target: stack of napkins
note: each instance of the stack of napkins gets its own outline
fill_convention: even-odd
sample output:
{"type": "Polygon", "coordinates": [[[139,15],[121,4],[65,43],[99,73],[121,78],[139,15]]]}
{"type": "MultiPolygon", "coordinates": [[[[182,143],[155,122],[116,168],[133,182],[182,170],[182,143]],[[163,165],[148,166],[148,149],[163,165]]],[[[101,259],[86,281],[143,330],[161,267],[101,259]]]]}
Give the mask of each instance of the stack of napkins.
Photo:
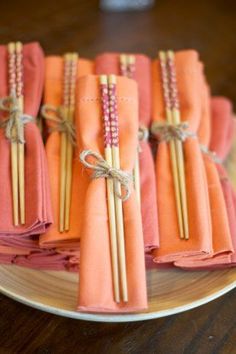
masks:
{"type": "Polygon", "coordinates": [[[224,97],[212,97],[198,53],[192,50],[162,52],[154,61],[142,54],[104,53],[95,57],[94,61],[83,59],[71,52],[63,56],[50,56],[45,58],[38,43],[31,43],[22,47],[24,111],[19,115],[10,91],[15,72],[19,76],[19,61],[13,69],[9,63],[9,46],[0,46],[0,182],[4,187],[0,189],[0,264],[15,264],[36,269],[79,271],[78,310],[92,312],[131,312],[144,311],[148,307],[145,269],[150,267],[161,273],[161,267],[177,267],[186,270],[211,270],[236,266],[236,195],[224,165],[233,143],[235,135],[235,126],[232,103],[224,97]],[[14,175],[12,143],[9,132],[13,132],[22,121],[24,130],[24,164],[25,222],[15,223],[13,179],[14,175]],[[63,179],[70,185],[67,209],[63,209],[63,179]],[[40,110],[44,127],[41,134],[37,126],[37,116],[40,110]],[[67,225],[62,227],[62,220],[69,211],[67,225]],[[74,64],[65,65],[69,57],[74,64]],[[8,107],[2,105],[9,101],[8,107]]]}

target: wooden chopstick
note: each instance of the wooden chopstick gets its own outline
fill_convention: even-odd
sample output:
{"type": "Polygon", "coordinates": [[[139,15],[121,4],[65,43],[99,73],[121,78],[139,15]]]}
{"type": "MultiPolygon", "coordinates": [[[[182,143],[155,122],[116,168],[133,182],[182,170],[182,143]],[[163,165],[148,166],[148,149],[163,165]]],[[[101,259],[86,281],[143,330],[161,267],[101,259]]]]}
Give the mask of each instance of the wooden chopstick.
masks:
{"type": "MultiPolygon", "coordinates": [[[[23,46],[21,42],[16,42],[15,46],[16,52],[16,94],[18,103],[21,113],[23,113],[24,109],[23,83],[23,46]]],[[[18,143],[18,164],[19,172],[18,170],[19,184],[19,193],[20,215],[20,220],[21,224],[25,224],[25,182],[24,169],[25,171],[24,162],[24,143],[18,143]]],[[[24,138],[24,126],[21,124],[19,127],[21,130],[22,137],[24,138]]]]}
{"type": "MultiPolygon", "coordinates": [[[[66,162],[67,144],[66,133],[61,131],[60,138],[60,201],[59,224],[59,231],[64,233],[65,229],[65,207],[66,185],[66,162]]],[[[69,88],[70,66],[70,54],[64,54],[64,67],[63,100],[63,104],[64,116],[68,118],[69,110],[69,88]]]]}
{"type": "MultiPolygon", "coordinates": [[[[122,298],[123,302],[128,302],[127,274],[126,269],[126,264],[124,230],[123,209],[122,200],[115,193],[115,204],[116,220],[117,234],[118,246],[119,264],[120,278],[122,298]]],[[[116,75],[108,75],[109,97],[110,120],[111,124],[111,139],[112,153],[113,167],[120,170],[119,138],[118,119],[117,109],[116,86],[116,75]]],[[[121,195],[121,187],[120,182],[114,181],[116,191],[121,195]]]]}
{"type": "MultiPolygon", "coordinates": [[[[120,71],[122,75],[122,76],[126,76],[130,78],[133,78],[133,74],[135,69],[135,62],[136,60],[134,55],[130,55],[122,54],[120,56],[120,71]]],[[[135,163],[133,171],[134,187],[139,205],[141,205],[141,200],[140,179],[140,175],[139,154],[139,148],[138,146],[135,161],[135,163]]]]}
{"type": "MultiPolygon", "coordinates": [[[[111,255],[112,271],[113,281],[113,286],[114,296],[115,302],[119,303],[120,301],[119,275],[117,240],[116,213],[115,212],[115,203],[114,184],[112,179],[106,178],[107,196],[108,205],[109,225],[110,239],[111,255]]],[[[103,111],[102,109],[104,132],[104,139],[105,155],[105,159],[110,166],[113,166],[113,159],[111,145],[111,126],[109,117],[109,113],[107,113],[108,101],[108,81],[106,75],[101,75],[99,78],[101,90],[102,104],[103,111]]]]}
{"type": "Polygon", "coordinates": [[[134,55],[127,55],[127,67],[128,75],[127,75],[128,77],[133,78],[134,70],[135,72],[135,65],[136,59],[134,55]]]}
{"type": "MultiPolygon", "coordinates": [[[[170,140],[169,145],[170,143],[170,148],[172,168],[173,177],[175,194],[177,214],[179,229],[181,239],[184,239],[183,216],[182,209],[180,191],[179,175],[178,170],[178,166],[176,148],[174,140],[170,140]]],[[[159,54],[162,78],[163,90],[165,103],[166,117],[168,124],[173,124],[171,108],[170,95],[168,81],[169,80],[168,75],[167,66],[166,53],[161,51],[159,54]]]]}
{"type": "MultiPolygon", "coordinates": [[[[65,231],[69,231],[70,223],[70,215],[71,199],[72,177],[72,171],[73,151],[73,147],[71,141],[70,142],[67,136],[67,148],[66,159],[67,157],[66,166],[66,176],[65,207],[65,231]]],[[[74,121],[75,103],[75,92],[76,86],[77,72],[78,54],[73,52],[70,56],[70,77],[69,100],[69,106],[68,119],[72,122],[74,121]]]]}
{"type": "MultiPolygon", "coordinates": [[[[187,197],[186,188],[185,173],[184,158],[182,141],[176,140],[175,143],[176,147],[178,167],[180,187],[180,192],[183,216],[184,234],[185,239],[189,239],[188,211],[187,204],[187,197]]],[[[171,107],[173,123],[174,125],[178,125],[181,121],[179,106],[178,98],[178,94],[176,80],[176,76],[174,58],[174,51],[167,51],[167,64],[169,72],[169,79],[171,90],[170,89],[171,99],[171,107]]]]}
{"type": "Polygon", "coordinates": [[[120,72],[122,76],[127,76],[127,56],[126,54],[122,54],[119,56],[120,72]]]}
{"type": "MultiPolygon", "coordinates": [[[[13,208],[13,222],[16,227],[19,223],[18,206],[19,208],[18,191],[18,169],[17,142],[15,141],[11,141],[11,172],[12,186],[13,208]]],[[[16,56],[15,51],[15,43],[9,43],[8,46],[8,60],[9,82],[9,88],[10,94],[16,95],[16,84],[15,80],[16,76],[15,57],[16,56]]],[[[16,128],[14,127],[13,126],[12,133],[13,138],[17,137],[16,136],[16,128]]]]}

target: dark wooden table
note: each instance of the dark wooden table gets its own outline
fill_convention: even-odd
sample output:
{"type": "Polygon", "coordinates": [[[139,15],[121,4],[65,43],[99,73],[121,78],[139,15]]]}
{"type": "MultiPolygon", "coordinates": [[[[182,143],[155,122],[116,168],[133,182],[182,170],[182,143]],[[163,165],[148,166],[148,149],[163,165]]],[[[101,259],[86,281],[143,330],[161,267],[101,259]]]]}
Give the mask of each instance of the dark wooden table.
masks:
{"type": "MultiPolygon", "coordinates": [[[[2,0],[0,6],[1,23],[0,28],[1,42],[6,43],[11,40],[31,41],[36,40],[40,41],[47,54],[61,54],[66,51],[76,50],[83,56],[91,58],[97,53],[107,50],[114,51],[140,51],[155,57],[158,49],[197,48],[206,66],[206,72],[214,94],[224,94],[231,98],[236,105],[236,65],[235,61],[236,49],[235,35],[236,31],[236,2],[232,0],[200,0],[196,1],[172,0],[158,0],[154,9],[138,13],[104,13],[99,11],[97,1],[85,0],[41,0],[37,2],[32,1],[2,0]]],[[[144,322],[123,324],[100,324],[61,318],[29,308],[0,295],[0,354],[23,353],[143,353],[174,354],[236,353],[236,289],[219,299],[197,309],[178,315],[144,322]]]]}

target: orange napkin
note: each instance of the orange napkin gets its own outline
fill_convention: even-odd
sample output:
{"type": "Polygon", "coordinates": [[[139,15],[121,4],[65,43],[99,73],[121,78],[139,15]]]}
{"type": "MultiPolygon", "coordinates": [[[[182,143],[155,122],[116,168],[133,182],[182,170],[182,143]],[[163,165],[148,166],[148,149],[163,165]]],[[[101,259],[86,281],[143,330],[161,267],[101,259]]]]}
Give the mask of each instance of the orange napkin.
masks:
{"type": "MultiPolygon", "coordinates": [[[[155,173],[153,157],[148,141],[140,141],[140,152],[139,156],[140,162],[141,194],[141,201],[142,219],[144,239],[145,249],[147,252],[154,248],[158,247],[159,241],[157,213],[156,192],[155,173]]],[[[135,68],[132,77],[138,84],[139,98],[139,122],[141,126],[149,127],[151,120],[151,61],[147,56],[140,54],[135,54],[135,68]]],[[[97,56],[95,59],[95,74],[113,74],[120,75],[119,53],[105,53],[97,56]]]]}
{"type": "MultiPolygon", "coordinates": [[[[1,157],[0,182],[5,187],[0,189],[0,198],[1,202],[0,209],[0,244],[4,243],[5,246],[12,247],[15,243],[24,248],[29,236],[37,234],[46,230],[52,222],[51,211],[51,207],[48,190],[47,172],[45,160],[45,153],[40,133],[35,123],[31,122],[25,125],[25,192],[25,199],[26,221],[25,225],[13,226],[13,219],[11,181],[10,150],[10,144],[5,135],[4,129],[0,129],[0,153],[1,157]]],[[[23,66],[24,96],[24,113],[36,117],[38,112],[42,94],[44,75],[44,56],[41,48],[38,43],[31,43],[23,46],[23,66]]],[[[9,95],[8,82],[8,56],[6,46],[0,46],[0,97],[5,97],[9,95]]],[[[5,118],[1,111],[1,119],[5,118]]]]}
{"type": "MultiPolygon", "coordinates": [[[[232,260],[230,256],[233,252],[233,248],[230,231],[226,206],[219,173],[216,165],[212,157],[205,153],[203,153],[203,157],[207,176],[209,197],[211,212],[212,234],[213,253],[209,258],[201,260],[192,259],[188,257],[175,262],[175,265],[186,268],[214,268],[218,265],[228,263],[232,260]]],[[[210,102],[208,89],[203,81],[202,90],[202,114],[200,126],[198,132],[199,143],[208,148],[210,143],[211,129],[210,102]]]]}
{"type": "MultiPolygon", "coordinates": [[[[51,132],[46,143],[46,153],[48,164],[52,203],[54,224],[48,232],[40,236],[40,246],[49,248],[56,247],[78,247],[78,242],[80,238],[80,233],[85,194],[87,186],[87,176],[83,175],[80,163],[77,155],[77,151],[79,142],[77,142],[77,146],[75,149],[73,160],[72,185],[70,227],[69,231],[61,233],[59,231],[59,208],[60,168],[60,133],[56,132],[51,132]]],[[[50,56],[46,58],[46,70],[44,98],[44,103],[58,107],[62,104],[63,86],[63,58],[58,56],[50,56]]],[[[93,72],[93,62],[83,59],[79,59],[77,74],[78,78],[93,72]]],[[[49,127],[53,126],[52,121],[45,121],[49,127]]]]}
{"type": "MultiPolygon", "coordinates": [[[[160,230],[160,248],[153,252],[155,262],[172,262],[176,261],[182,257],[188,256],[207,257],[212,253],[211,232],[211,222],[207,180],[206,174],[198,140],[197,138],[187,138],[183,144],[184,148],[185,166],[186,183],[188,210],[189,232],[189,240],[181,240],[179,236],[175,197],[172,170],[171,165],[169,144],[165,142],[159,143],[156,158],[156,172],[158,215],[160,230]]],[[[176,72],[181,114],[181,121],[188,121],[190,132],[197,132],[200,123],[201,115],[201,93],[202,87],[201,82],[201,74],[199,70],[198,54],[192,50],[177,52],[175,56],[176,72]]],[[[161,73],[159,60],[153,61],[153,121],[165,122],[165,108],[163,96],[161,73]]]]}
{"type": "MultiPolygon", "coordinates": [[[[113,299],[113,294],[111,264],[108,217],[106,190],[106,182],[104,178],[90,179],[86,195],[81,238],[80,264],[79,299],[78,307],[79,311],[106,312],[131,312],[144,310],[147,306],[144,253],[141,213],[137,203],[136,194],[133,189],[128,201],[123,202],[127,274],[128,292],[129,302],[116,304],[113,299]]],[[[89,149],[104,156],[103,125],[101,113],[101,103],[99,81],[97,76],[88,76],[79,79],[77,101],[77,132],[81,150],[89,149]]],[[[138,141],[138,96],[136,83],[128,78],[117,77],[117,88],[120,143],[120,155],[121,169],[131,173],[134,166],[136,152],[138,141]]]]}

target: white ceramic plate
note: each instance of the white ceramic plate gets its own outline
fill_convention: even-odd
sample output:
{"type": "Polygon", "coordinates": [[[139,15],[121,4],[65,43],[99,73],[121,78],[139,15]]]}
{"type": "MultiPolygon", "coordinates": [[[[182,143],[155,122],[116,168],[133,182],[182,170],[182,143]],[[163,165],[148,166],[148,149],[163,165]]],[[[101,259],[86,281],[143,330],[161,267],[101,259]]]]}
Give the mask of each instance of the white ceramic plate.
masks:
{"type": "MultiPolygon", "coordinates": [[[[60,315],[73,318],[93,321],[110,322],[121,322],[136,321],[157,318],[174,314],[194,308],[215,299],[236,287],[236,268],[208,272],[206,271],[196,271],[192,272],[175,269],[157,270],[151,270],[147,272],[147,281],[149,304],[149,308],[147,312],[138,314],[111,315],[105,314],[94,314],[80,313],[73,310],[76,308],[78,283],[77,275],[65,272],[47,271],[38,271],[16,266],[2,265],[0,268],[0,291],[4,294],[20,302],[38,309],[60,315]]],[[[236,144],[235,142],[232,152],[227,162],[227,168],[234,183],[236,185],[236,144]]]]}

